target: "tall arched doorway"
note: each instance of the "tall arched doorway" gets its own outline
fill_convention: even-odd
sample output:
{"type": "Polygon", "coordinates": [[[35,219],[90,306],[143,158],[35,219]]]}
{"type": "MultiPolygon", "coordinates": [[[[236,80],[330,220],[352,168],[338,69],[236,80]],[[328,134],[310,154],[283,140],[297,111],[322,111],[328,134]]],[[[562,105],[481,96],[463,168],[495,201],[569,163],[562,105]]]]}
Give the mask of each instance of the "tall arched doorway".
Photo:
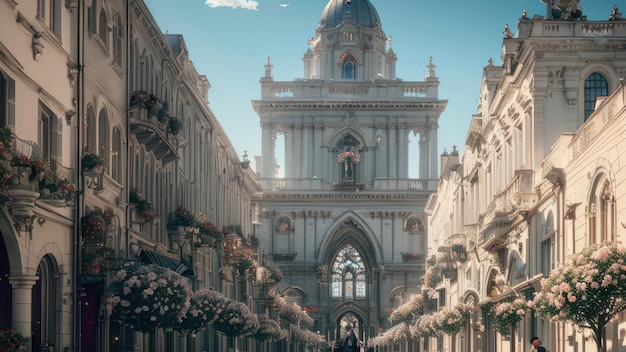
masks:
{"type": "Polygon", "coordinates": [[[0,302],[4,302],[4,307],[0,311],[0,330],[7,330],[11,328],[12,317],[12,290],[9,282],[10,270],[8,255],[5,243],[0,234],[0,302]]]}

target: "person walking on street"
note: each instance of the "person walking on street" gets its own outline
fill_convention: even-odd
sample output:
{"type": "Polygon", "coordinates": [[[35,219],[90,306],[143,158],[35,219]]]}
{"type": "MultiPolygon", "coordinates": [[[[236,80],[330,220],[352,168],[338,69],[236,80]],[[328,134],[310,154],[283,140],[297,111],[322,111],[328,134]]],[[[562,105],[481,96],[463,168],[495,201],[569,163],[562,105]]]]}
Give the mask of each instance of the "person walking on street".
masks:
{"type": "Polygon", "coordinates": [[[542,342],[537,336],[530,338],[531,348],[530,352],[547,352],[545,348],[545,347],[542,346],[542,342]]]}
{"type": "Polygon", "coordinates": [[[345,336],[343,340],[341,348],[341,352],[359,352],[358,341],[358,340],[353,331],[351,326],[347,325],[345,329],[345,336]]]}

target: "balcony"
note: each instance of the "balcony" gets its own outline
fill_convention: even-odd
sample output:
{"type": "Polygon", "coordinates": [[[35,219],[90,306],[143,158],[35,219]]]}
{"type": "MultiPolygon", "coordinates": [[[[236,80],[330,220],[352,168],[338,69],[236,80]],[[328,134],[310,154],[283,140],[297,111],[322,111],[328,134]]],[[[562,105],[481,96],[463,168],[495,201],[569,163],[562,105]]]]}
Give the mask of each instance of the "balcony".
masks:
{"type": "Polygon", "coordinates": [[[533,178],[534,174],[533,170],[517,170],[514,177],[510,183],[501,193],[494,197],[486,212],[482,214],[482,223],[484,226],[482,229],[481,243],[489,245],[494,241],[498,241],[500,236],[504,234],[506,229],[512,225],[516,218],[531,209],[538,202],[538,196],[534,188],[533,178]]]}
{"type": "Polygon", "coordinates": [[[372,81],[329,81],[317,79],[301,79],[291,82],[280,82],[276,81],[262,82],[262,100],[269,100],[295,101],[310,100],[319,101],[326,105],[331,101],[344,100],[348,101],[355,98],[371,101],[367,103],[352,103],[356,104],[365,104],[380,107],[387,104],[383,101],[392,101],[403,100],[412,101],[417,100],[428,101],[432,99],[437,99],[439,81],[409,82],[398,80],[377,79],[372,81]]]}
{"type": "Polygon", "coordinates": [[[402,258],[402,262],[405,263],[419,263],[423,264],[425,260],[424,256],[422,254],[418,253],[400,253],[402,258]]]}
{"type": "Polygon", "coordinates": [[[283,261],[294,261],[297,254],[298,253],[273,253],[272,256],[272,258],[274,262],[283,261]]]}
{"type": "Polygon", "coordinates": [[[267,191],[303,191],[338,190],[342,191],[342,185],[351,186],[345,191],[355,191],[356,189],[368,191],[436,191],[438,186],[438,179],[419,179],[397,178],[383,178],[375,179],[371,182],[363,184],[362,182],[354,183],[340,183],[332,184],[321,178],[310,178],[304,177],[302,178],[258,178],[257,180],[263,189],[267,191]]]}
{"type": "Polygon", "coordinates": [[[180,122],[177,118],[169,116],[166,104],[161,102],[159,98],[151,94],[144,92],[133,92],[131,95],[130,118],[130,132],[137,138],[138,142],[145,146],[147,151],[152,152],[158,161],[159,159],[164,165],[172,161],[179,159],[177,148],[183,145],[184,141],[178,133],[180,129],[180,122]]]}

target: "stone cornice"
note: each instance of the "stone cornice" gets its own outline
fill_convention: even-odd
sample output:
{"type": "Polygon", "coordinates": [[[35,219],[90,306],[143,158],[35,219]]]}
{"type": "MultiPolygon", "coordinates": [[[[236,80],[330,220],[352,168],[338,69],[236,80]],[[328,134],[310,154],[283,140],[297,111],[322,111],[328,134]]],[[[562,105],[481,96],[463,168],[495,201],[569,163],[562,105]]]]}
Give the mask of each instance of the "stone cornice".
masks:
{"type": "Polygon", "coordinates": [[[256,200],[298,201],[318,201],[357,200],[371,200],[394,201],[404,201],[427,200],[432,192],[408,193],[355,193],[313,193],[309,194],[283,193],[265,193],[256,200]]]}
{"type": "Polygon", "coordinates": [[[357,101],[313,101],[309,102],[303,101],[260,101],[258,100],[253,102],[255,108],[266,110],[282,110],[286,109],[293,110],[307,110],[311,109],[322,110],[352,109],[367,110],[416,110],[414,109],[443,111],[446,105],[446,101],[425,101],[421,102],[415,101],[404,102],[396,101],[365,101],[361,102],[357,101]]]}

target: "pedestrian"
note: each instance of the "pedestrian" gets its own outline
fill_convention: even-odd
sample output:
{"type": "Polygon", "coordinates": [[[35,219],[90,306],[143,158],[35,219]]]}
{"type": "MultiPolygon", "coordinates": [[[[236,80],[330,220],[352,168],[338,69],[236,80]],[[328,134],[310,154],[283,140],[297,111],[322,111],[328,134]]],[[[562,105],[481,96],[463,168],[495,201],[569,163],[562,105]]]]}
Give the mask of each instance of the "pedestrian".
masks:
{"type": "Polygon", "coordinates": [[[531,347],[531,348],[530,352],[547,352],[545,348],[545,347],[542,346],[542,341],[538,338],[540,337],[535,336],[530,339],[531,347]]]}
{"type": "Polygon", "coordinates": [[[353,328],[349,325],[348,324],[345,328],[345,335],[342,344],[341,348],[341,352],[359,352],[358,341],[358,340],[352,329],[353,328]]]}

